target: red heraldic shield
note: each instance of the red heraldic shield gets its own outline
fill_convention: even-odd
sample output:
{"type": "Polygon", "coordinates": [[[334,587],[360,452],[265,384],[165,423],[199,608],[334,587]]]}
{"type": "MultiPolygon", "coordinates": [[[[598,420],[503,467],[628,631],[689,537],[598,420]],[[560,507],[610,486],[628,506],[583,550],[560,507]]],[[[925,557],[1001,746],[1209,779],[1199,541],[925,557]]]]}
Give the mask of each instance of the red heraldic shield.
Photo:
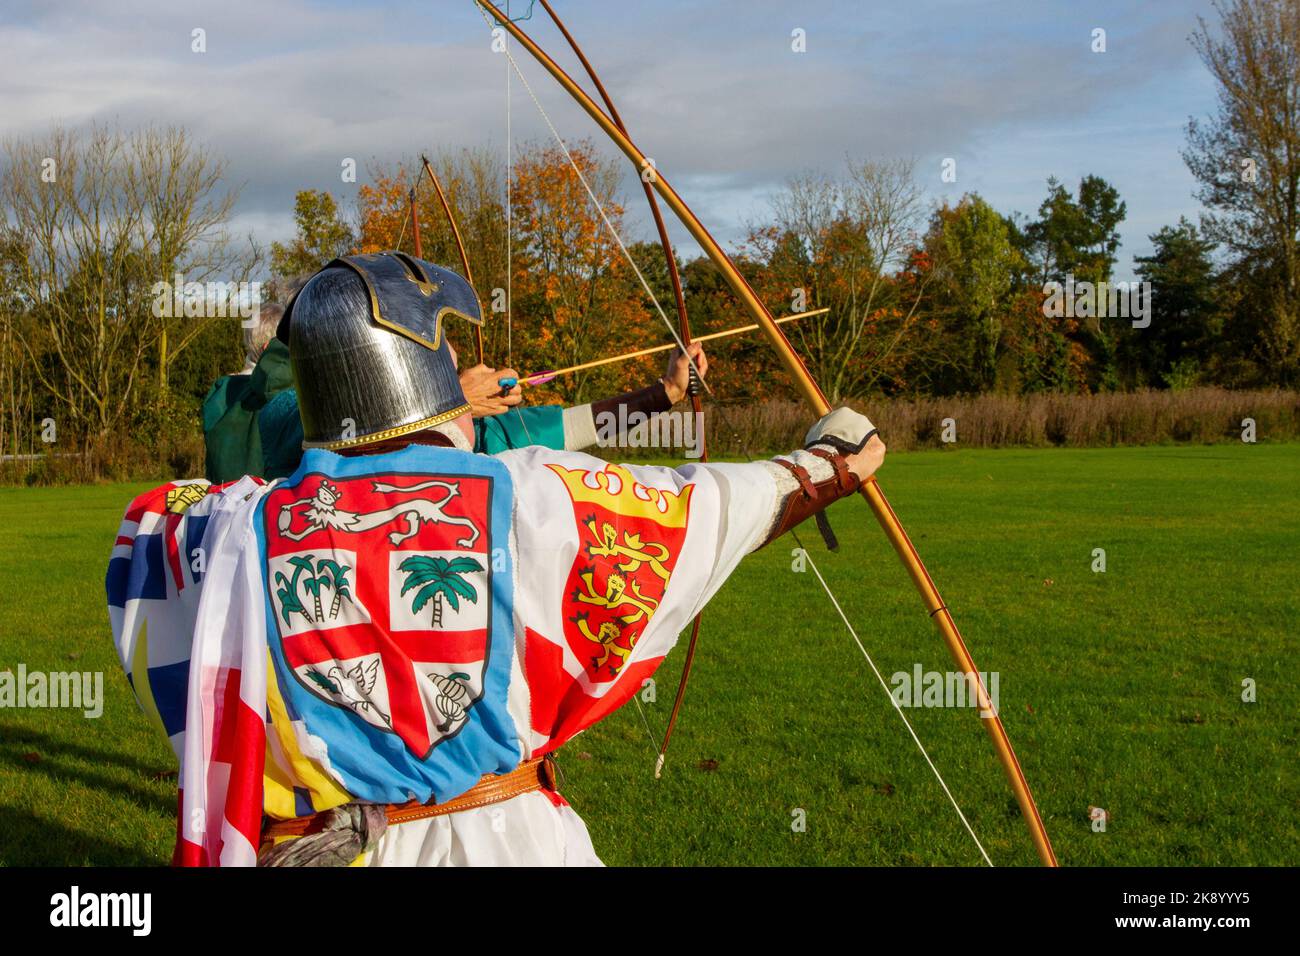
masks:
{"type": "Polygon", "coordinates": [[[277,488],[266,500],[267,579],[284,661],[297,680],[314,695],[378,729],[396,734],[412,754],[423,760],[438,743],[455,735],[467,722],[469,711],[482,696],[492,604],[489,516],[491,480],[484,477],[407,473],[333,479],[313,472],[293,486],[277,488]]]}
{"type": "Polygon", "coordinates": [[[686,533],[690,494],[694,487],[688,485],[680,495],[641,485],[622,466],[610,465],[600,472],[549,465],[564,481],[571,497],[580,541],[578,556],[568,575],[563,605],[564,631],[568,645],[583,665],[587,678],[595,684],[612,682],[619,676],[661,602],[686,533]]]}

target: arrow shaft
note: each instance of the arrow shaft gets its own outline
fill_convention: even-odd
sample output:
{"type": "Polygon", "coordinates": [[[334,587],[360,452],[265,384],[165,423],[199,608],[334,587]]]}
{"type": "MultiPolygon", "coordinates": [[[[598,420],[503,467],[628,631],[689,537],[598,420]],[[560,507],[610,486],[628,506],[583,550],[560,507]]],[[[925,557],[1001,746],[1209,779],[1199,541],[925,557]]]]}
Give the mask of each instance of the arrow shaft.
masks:
{"type": "MultiPolygon", "coordinates": [[[[676,349],[676,343],[670,343],[649,347],[610,357],[593,360],[557,370],[538,373],[519,379],[524,384],[535,384],[535,380],[546,380],[563,375],[676,349]]],[[[756,323],[694,337],[693,341],[700,342],[712,341],[741,334],[759,329],[756,323]]],[[[806,317],[826,313],[829,309],[824,308],[786,316],[776,319],[777,324],[782,324],[806,317]]]]}

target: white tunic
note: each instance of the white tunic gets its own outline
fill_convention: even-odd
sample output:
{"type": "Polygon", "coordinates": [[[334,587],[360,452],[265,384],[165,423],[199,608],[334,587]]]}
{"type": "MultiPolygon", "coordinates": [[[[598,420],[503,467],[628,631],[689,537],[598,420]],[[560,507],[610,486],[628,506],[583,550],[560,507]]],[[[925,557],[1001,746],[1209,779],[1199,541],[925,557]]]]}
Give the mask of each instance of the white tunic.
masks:
{"type": "MultiPolygon", "coordinates": [[[[255,863],[261,814],[283,818],[318,811],[357,798],[356,760],[349,769],[329,731],[285,707],[287,671],[266,648],[278,612],[300,629],[314,616],[309,605],[297,619],[278,606],[259,549],[258,504],[269,514],[273,503],[318,490],[319,474],[344,461],[327,452],[309,452],[295,476],[263,487],[245,480],[203,498],[189,485],[189,508],[164,507],[182,485],[167,486],[132,503],[114,554],[127,563],[109,571],[110,609],[120,654],[143,706],[162,721],[181,759],[182,814],[177,859],[185,863],[255,863]],[[140,534],[146,529],[163,534],[167,549],[186,556],[195,540],[206,550],[206,574],[173,559],[164,594],[151,584],[140,534]],[[191,661],[183,720],[166,717],[160,677],[185,657],[191,661]],[[250,806],[254,772],[261,778],[262,800],[250,806]]],[[[582,453],[530,448],[495,455],[513,487],[507,544],[513,583],[510,627],[513,639],[504,704],[513,739],[500,741],[523,760],[552,751],[634,695],[745,555],[762,543],[774,519],[781,490],[773,468],[765,464],[691,464],[678,468],[612,465],[582,453]]],[[[359,863],[366,865],[599,865],[582,819],[560,796],[538,791],[482,808],[391,826],[359,863]]],[[[377,474],[403,473],[414,462],[437,461],[440,475],[484,458],[452,449],[411,449],[348,463],[373,463],[377,474]]],[[[376,696],[355,710],[382,730],[386,698],[376,696]]],[[[325,553],[345,530],[303,539],[316,554],[325,553]]],[[[481,691],[478,673],[465,665],[465,686],[481,691]]],[[[328,618],[329,591],[314,615],[328,618]]],[[[412,520],[412,534],[439,519],[412,520]]],[[[295,528],[306,512],[297,512],[284,526],[295,528]]]]}

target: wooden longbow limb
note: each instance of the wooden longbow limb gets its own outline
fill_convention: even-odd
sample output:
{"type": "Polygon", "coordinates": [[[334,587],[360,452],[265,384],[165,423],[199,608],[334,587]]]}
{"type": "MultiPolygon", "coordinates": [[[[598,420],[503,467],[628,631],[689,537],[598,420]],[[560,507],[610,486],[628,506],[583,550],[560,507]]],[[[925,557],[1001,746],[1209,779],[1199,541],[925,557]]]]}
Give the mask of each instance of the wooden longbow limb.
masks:
{"type": "MultiPolygon", "coordinates": [[[[688,347],[692,340],[679,270],[663,216],[653,188],[647,180],[655,175],[653,165],[644,163],[637,170],[664,254],[676,306],[680,339],[688,347]]],[[[701,624],[701,614],[697,614],[693,621],[682,673],[656,760],[654,773],[657,779],[661,774],[668,748],[683,701],[697,647],[701,624]]],[[[621,133],[627,135],[627,129],[612,99],[590,61],[548,0],[539,1],[578,59],[604,103],[610,118],[621,133]]],[[[701,447],[700,461],[708,461],[707,442],[703,427],[703,412],[699,386],[692,367],[692,384],[689,392],[700,435],[701,447]]]]}
{"type": "Polygon", "coordinates": [[[418,211],[416,201],[416,191],[414,187],[411,187],[408,194],[408,200],[410,208],[410,216],[413,233],[413,245],[416,259],[423,259],[422,240],[420,235],[419,226],[418,211]]]}
{"type": "MultiPolygon", "coordinates": [[[[435,190],[440,204],[450,225],[466,280],[478,296],[468,257],[457,222],[445,193],[427,157],[422,155],[421,160],[425,171],[435,190]]],[[[481,323],[474,326],[478,363],[484,365],[484,347],[481,323]]],[[[482,313],[481,298],[480,296],[480,313],[482,313]]]]}
{"type": "MultiPolygon", "coordinates": [[[[860,490],[920,594],[930,617],[935,623],[955,663],[977,689],[980,715],[1018,804],[1041,862],[1048,867],[1058,864],[1041,817],[999,715],[991,703],[976,666],[948,610],[916,550],[873,476],[860,490]]],[[[722,273],[734,294],[762,328],[811,409],[820,417],[831,410],[827,399],[775,321],[734,264],[661,173],[651,179],[656,191],[722,273]]],[[[557,63],[489,0],[475,0],[558,82],[626,156],[641,170],[649,163],[645,155],[557,63]]]]}

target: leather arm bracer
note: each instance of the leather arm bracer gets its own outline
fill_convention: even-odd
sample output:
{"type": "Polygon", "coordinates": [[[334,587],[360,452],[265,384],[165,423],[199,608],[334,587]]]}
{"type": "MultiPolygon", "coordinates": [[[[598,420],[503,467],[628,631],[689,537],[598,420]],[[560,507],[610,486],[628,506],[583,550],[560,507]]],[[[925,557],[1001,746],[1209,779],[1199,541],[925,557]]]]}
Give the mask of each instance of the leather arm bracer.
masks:
{"type": "Polygon", "coordinates": [[[774,463],[786,469],[794,477],[799,487],[787,497],[781,508],[778,520],[763,543],[769,543],[807,519],[822,512],[834,502],[858,491],[861,481],[848,467],[845,454],[821,444],[805,451],[829,462],[833,475],[821,481],[814,482],[806,469],[793,462],[782,459],[773,459],[774,463]]]}
{"type": "Polygon", "coordinates": [[[620,405],[626,407],[626,416],[638,413],[650,416],[670,410],[674,406],[662,381],[658,381],[649,386],[616,396],[596,400],[591,403],[593,418],[606,414],[618,417],[620,405]]]}

